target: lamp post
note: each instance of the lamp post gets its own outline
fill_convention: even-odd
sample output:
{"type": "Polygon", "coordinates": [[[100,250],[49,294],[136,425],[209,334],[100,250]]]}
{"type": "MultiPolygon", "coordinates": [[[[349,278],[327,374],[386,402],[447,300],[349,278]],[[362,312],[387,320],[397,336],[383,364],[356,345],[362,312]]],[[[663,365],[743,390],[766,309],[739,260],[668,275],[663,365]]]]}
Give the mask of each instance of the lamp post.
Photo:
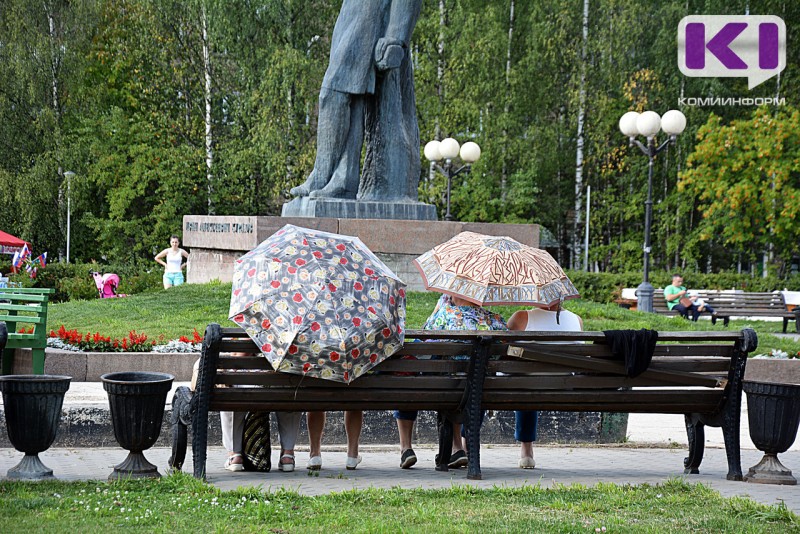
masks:
{"type": "Polygon", "coordinates": [[[70,263],[70,246],[71,204],[71,180],[75,175],[75,173],[71,171],[64,172],[64,176],[67,180],[67,213],[66,248],[66,263],[70,263]]]}
{"type": "Polygon", "coordinates": [[[453,221],[450,209],[451,201],[451,188],[452,178],[464,171],[469,172],[473,163],[475,163],[481,157],[481,150],[478,144],[473,142],[466,142],[462,147],[454,138],[446,138],[440,142],[435,140],[428,142],[424,148],[424,154],[427,159],[434,163],[434,168],[447,177],[446,208],[446,213],[444,217],[445,221],[453,221]],[[453,161],[458,155],[465,164],[457,169],[453,169],[453,161]],[[444,160],[444,166],[439,165],[440,160],[444,160]]]}
{"type": "Polygon", "coordinates": [[[638,309],[647,312],[653,312],[653,297],[654,289],[649,280],[649,273],[650,237],[652,214],[652,187],[655,156],[665,149],[670,143],[674,144],[678,135],[682,133],[686,125],[686,118],[679,110],[670,110],[661,117],[653,111],[647,111],[640,113],[632,111],[624,114],[619,121],[619,127],[622,133],[629,138],[630,146],[636,145],[649,158],[648,175],[648,186],[647,199],[645,203],[645,229],[643,253],[643,281],[637,288],[638,309]],[[656,146],[655,136],[662,129],[669,137],[661,145],[656,146]],[[648,140],[646,145],[635,138],[640,134],[648,140]]]}

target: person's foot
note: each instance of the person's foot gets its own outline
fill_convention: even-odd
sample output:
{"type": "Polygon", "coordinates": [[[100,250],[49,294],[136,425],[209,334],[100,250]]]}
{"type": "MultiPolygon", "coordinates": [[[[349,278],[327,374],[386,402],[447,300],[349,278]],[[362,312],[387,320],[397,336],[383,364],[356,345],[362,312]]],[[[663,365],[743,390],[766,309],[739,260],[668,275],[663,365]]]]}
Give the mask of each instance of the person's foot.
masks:
{"type": "MultiPolygon", "coordinates": [[[[464,467],[468,465],[468,456],[464,450],[459,450],[451,455],[447,463],[448,468],[457,468],[464,467]]],[[[437,466],[440,465],[440,459],[439,454],[435,454],[435,463],[437,466]]]]}
{"type": "Polygon", "coordinates": [[[452,454],[448,463],[448,468],[457,468],[466,467],[468,464],[468,458],[466,452],[463,450],[459,450],[452,454]]]}
{"type": "Polygon", "coordinates": [[[239,472],[244,471],[243,458],[240,453],[231,453],[227,458],[224,465],[225,469],[232,472],[239,472]]]}
{"type": "Polygon", "coordinates": [[[346,460],[346,469],[349,470],[355,470],[362,460],[362,458],[360,455],[356,457],[350,457],[348,456],[346,460]]]}
{"type": "Polygon", "coordinates": [[[401,456],[401,460],[400,467],[403,469],[408,469],[417,463],[417,458],[413,449],[409,448],[402,452],[401,456]]]}
{"type": "Polygon", "coordinates": [[[518,464],[519,468],[524,469],[531,469],[535,468],[535,459],[531,456],[524,456],[526,457],[521,457],[518,464]]]}
{"type": "Polygon", "coordinates": [[[335,184],[333,178],[326,186],[319,190],[312,191],[308,194],[309,198],[355,198],[355,192],[349,192],[345,187],[335,184]]]}
{"type": "Polygon", "coordinates": [[[318,456],[311,456],[307,464],[307,469],[316,471],[321,469],[322,465],[322,460],[321,456],[317,455],[318,456]]]}
{"type": "Polygon", "coordinates": [[[323,184],[318,184],[316,178],[316,171],[312,171],[312,172],[306,181],[302,184],[290,189],[290,194],[295,197],[308,196],[313,191],[320,188],[323,184]]]}
{"type": "Polygon", "coordinates": [[[293,454],[283,454],[280,459],[278,467],[280,471],[285,472],[293,472],[295,468],[295,458],[293,454]]]}

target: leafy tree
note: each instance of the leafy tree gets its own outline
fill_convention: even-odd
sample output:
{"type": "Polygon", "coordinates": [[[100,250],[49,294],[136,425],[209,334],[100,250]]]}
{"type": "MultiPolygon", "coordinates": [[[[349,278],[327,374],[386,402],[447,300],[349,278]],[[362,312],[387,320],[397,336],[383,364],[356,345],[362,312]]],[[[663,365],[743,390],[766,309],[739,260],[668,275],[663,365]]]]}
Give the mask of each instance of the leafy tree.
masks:
{"type": "Polygon", "coordinates": [[[761,251],[773,251],[785,263],[798,251],[800,240],[800,227],[796,223],[800,209],[800,112],[795,108],[787,108],[773,114],[768,109],[760,108],[748,119],[732,121],[725,126],[719,117],[712,115],[698,133],[698,143],[687,161],[688,169],[680,174],[679,190],[697,198],[697,207],[703,220],[695,232],[697,239],[703,241],[715,238],[752,258],[761,251]]]}

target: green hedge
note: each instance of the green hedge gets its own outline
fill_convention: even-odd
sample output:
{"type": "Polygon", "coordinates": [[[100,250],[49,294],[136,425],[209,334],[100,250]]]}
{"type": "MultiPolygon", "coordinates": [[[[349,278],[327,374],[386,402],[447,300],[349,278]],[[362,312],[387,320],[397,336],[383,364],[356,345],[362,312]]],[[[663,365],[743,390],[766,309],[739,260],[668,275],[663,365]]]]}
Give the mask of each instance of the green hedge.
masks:
{"type": "Polygon", "coordinates": [[[51,301],[58,302],[73,300],[84,300],[98,298],[98,292],[90,272],[97,271],[103,273],[115,273],[120,276],[120,283],[117,293],[130,294],[161,290],[163,269],[156,265],[148,270],[142,267],[119,265],[101,265],[94,263],[54,263],[49,265],[44,269],[40,269],[35,279],[31,280],[25,272],[20,273],[11,277],[13,281],[21,282],[25,287],[42,287],[55,288],[56,292],[51,301]]]}
{"type": "MultiPolygon", "coordinates": [[[[682,271],[685,286],[690,289],[740,289],[752,292],[763,292],[786,289],[800,292],[800,275],[794,275],[783,279],[773,276],[765,278],[730,272],[724,272],[708,274],[682,271]]],[[[636,288],[642,281],[642,272],[612,273],[595,273],[570,270],[566,273],[573,282],[580,293],[583,299],[601,303],[610,303],[620,299],[622,288],[636,288]]],[[[671,277],[673,273],[662,271],[651,273],[650,282],[657,288],[662,288],[671,283],[671,277]]]]}

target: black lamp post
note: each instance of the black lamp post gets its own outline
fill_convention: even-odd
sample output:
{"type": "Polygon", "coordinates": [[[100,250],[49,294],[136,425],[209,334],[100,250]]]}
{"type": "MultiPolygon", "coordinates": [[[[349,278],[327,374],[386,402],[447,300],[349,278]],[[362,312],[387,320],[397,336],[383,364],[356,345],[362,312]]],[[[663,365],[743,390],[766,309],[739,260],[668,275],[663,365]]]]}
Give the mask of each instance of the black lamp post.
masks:
{"type": "Polygon", "coordinates": [[[652,186],[655,156],[664,150],[670,144],[675,142],[677,137],[686,127],[686,118],[679,110],[670,110],[661,117],[653,111],[637,112],[629,112],[623,115],[618,124],[623,134],[629,137],[630,145],[636,145],[649,158],[648,173],[648,186],[647,199],[645,203],[645,230],[643,252],[643,281],[637,288],[636,292],[638,300],[637,308],[642,311],[653,313],[653,299],[654,289],[649,280],[649,257],[651,250],[650,236],[652,217],[652,186]],[[660,145],[656,145],[655,136],[661,129],[670,137],[660,145]],[[635,138],[638,134],[646,137],[647,141],[646,145],[635,138]]]}
{"type": "Polygon", "coordinates": [[[478,144],[470,141],[461,146],[454,138],[447,138],[442,141],[430,141],[424,148],[425,157],[429,160],[434,163],[434,168],[447,178],[446,211],[444,218],[447,222],[453,220],[450,209],[451,201],[451,194],[452,178],[464,171],[469,172],[473,163],[474,163],[480,158],[481,150],[478,144]],[[453,160],[459,155],[464,163],[461,167],[454,169],[453,160]],[[444,160],[443,166],[437,162],[444,160]]]}

